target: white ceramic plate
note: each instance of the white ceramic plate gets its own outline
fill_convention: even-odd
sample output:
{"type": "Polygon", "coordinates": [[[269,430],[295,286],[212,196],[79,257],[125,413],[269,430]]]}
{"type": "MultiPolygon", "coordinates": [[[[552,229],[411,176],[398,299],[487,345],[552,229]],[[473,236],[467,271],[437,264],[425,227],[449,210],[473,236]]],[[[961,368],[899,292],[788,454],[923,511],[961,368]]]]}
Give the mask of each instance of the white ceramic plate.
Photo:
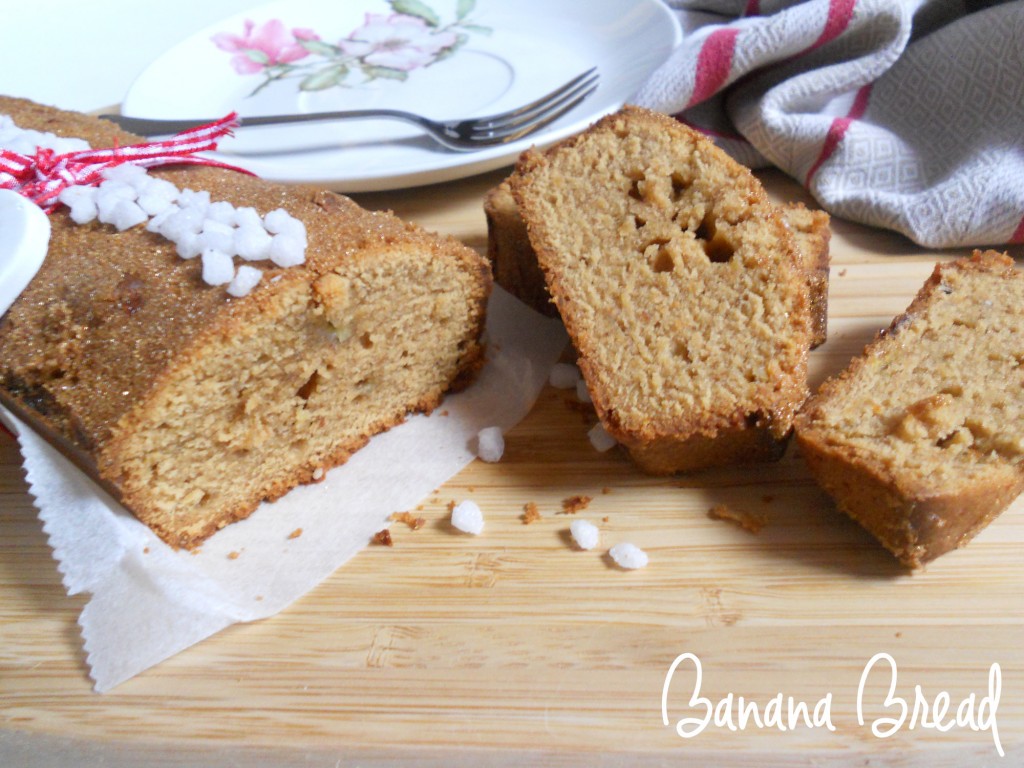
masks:
{"type": "Polygon", "coordinates": [[[510,164],[526,147],[546,145],[575,132],[625,103],[681,40],[680,24],[658,0],[339,0],[279,0],[225,20],[186,39],[151,64],[133,84],[122,105],[123,114],[153,118],[217,118],[229,112],[251,115],[381,107],[403,109],[442,119],[500,112],[531,101],[593,66],[598,66],[602,84],[589,98],[547,128],[518,142],[468,153],[445,150],[412,126],[388,120],[359,120],[243,129],[220,145],[222,157],[265,178],[288,182],[315,182],[345,192],[386,190],[465,177],[510,164]],[[463,42],[452,50],[444,48],[457,38],[463,42]]]}

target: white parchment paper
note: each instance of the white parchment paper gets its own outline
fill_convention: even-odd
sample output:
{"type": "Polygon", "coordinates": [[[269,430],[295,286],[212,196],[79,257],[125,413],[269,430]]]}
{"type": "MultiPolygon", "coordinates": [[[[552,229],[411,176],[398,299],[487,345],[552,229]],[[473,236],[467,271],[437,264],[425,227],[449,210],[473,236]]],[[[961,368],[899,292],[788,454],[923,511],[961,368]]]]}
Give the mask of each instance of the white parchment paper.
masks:
{"type": "Polygon", "coordinates": [[[542,317],[496,287],[488,312],[488,356],[478,381],[466,390],[450,397],[430,416],[415,416],[395,429],[377,436],[345,464],[328,472],[322,483],[296,488],[277,502],[262,505],[250,518],[227,527],[202,544],[199,554],[173,551],[41,438],[5,411],[2,415],[18,436],[30,488],[68,593],[92,593],[79,618],[89,667],[97,691],[103,692],[230,625],[272,616],[317,585],[365,546],[376,532],[387,526],[392,513],[411,509],[475,458],[476,432],[489,425],[508,430],[528,413],[567,341],[560,322],[542,317]],[[289,538],[300,527],[302,535],[289,538]]]}

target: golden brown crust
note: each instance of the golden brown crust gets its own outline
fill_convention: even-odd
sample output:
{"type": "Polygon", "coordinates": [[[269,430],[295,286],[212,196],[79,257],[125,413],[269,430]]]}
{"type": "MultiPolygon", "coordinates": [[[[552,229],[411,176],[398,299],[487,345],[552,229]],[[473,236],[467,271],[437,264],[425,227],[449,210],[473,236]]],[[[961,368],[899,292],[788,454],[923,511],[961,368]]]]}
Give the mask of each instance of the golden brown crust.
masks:
{"type": "MultiPolygon", "coordinates": [[[[978,315],[986,320],[978,329],[970,328],[971,342],[949,336],[954,324],[943,324],[952,311],[964,313],[953,322],[970,326],[974,308],[996,298],[991,288],[999,282],[1015,292],[1016,302],[1024,301],[1024,279],[1007,255],[989,251],[955,262],[937,265],[906,311],[894,319],[842,373],[826,382],[808,402],[796,420],[796,440],[814,476],[841,509],[871,533],[905,565],[915,569],[946,552],[965,545],[1024,490],[1024,480],[1015,421],[1004,407],[1020,398],[1014,382],[1014,359],[1024,357],[1024,348],[988,348],[1003,323],[1016,324],[1020,306],[1001,307],[1002,314],[984,305],[978,315]],[[996,435],[983,410],[990,400],[1007,400],[998,410],[1012,435],[996,435]],[[985,380],[984,393],[970,400],[970,382],[985,380]],[[955,293],[961,303],[942,313],[943,299],[955,293]],[[960,356],[968,347],[976,347],[981,357],[960,356]],[[868,424],[869,418],[879,421],[877,428],[868,424]]],[[[1012,331],[999,341],[1016,338],[1012,331]]]]}
{"type": "MultiPolygon", "coordinates": [[[[483,361],[480,337],[491,280],[487,261],[452,238],[433,235],[386,212],[368,212],[341,195],[314,187],[277,185],[224,169],[182,166],[150,171],[182,188],[209,191],[212,199],[255,208],[261,215],[281,207],[305,224],[309,241],[304,265],[282,269],[263,263],[263,279],[250,295],[238,300],[201,281],[199,260],[178,259],[174,244],[140,226],[121,232],[102,224],[75,225],[64,210],[53,212],[49,255],[36,278],[0,322],[0,399],[60,446],[165,539],[176,546],[193,546],[220,527],[249,514],[263,499],[272,499],[349,457],[373,434],[401,422],[409,412],[435,408],[445,389],[467,385],[483,361]],[[347,285],[370,296],[388,271],[439,277],[444,269],[452,272],[451,294],[425,287],[414,295],[422,325],[434,316],[452,320],[461,341],[446,352],[443,379],[406,395],[388,390],[391,405],[367,421],[364,430],[343,435],[305,455],[280,457],[281,469],[266,474],[221,514],[153,512],[150,494],[159,462],[148,468],[139,464],[140,434],[169,419],[173,428],[184,406],[174,392],[215,355],[231,353],[244,366],[245,345],[257,326],[273,331],[275,322],[295,325],[297,343],[317,344],[326,377],[335,365],[326,358],[352,330],[344,325],[361,310],[345,305],[347,285]],[[341,281],[337,295],[316,288],[327,275],[341,281]],[[176,403],[178,417],[160,414],[176,403]]],[[[8,114],[18,126],[84,139],[95,147],[141,141],[103,120],[0,96],[0,114],[8,114]]],[[[239,418],[222,437],[225,454],[241,462],[270,427],[258,424],[259,381],[238,380],[239,418]],[[248,448],[238,433],[244,428],[251,431],[248,448]]],[[[280,350],[291,357],[275,370],[274,359],[252,361],[268,371],[298,371],[306,364],[292,350],[282,329],[280,350]]],[[[290,392],[298,394],[295,419],[316,383],[320,370],[303,373],[290,392]]],[[[372,355],[371,327],[363,340],[363,356],[372,355]]],[[[400,323],[401,306],[383,320],[400,323]]],[[[311,417],[321,432],[324,416],[311,417]]]]}

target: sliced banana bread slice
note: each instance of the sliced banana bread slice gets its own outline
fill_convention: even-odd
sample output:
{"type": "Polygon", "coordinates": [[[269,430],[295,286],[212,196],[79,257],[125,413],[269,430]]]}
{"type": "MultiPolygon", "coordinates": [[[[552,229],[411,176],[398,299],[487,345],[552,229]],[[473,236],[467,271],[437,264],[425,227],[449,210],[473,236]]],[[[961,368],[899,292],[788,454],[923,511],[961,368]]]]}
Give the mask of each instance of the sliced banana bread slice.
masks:
{"type": "Polygon", "coordinates": [[[952,549],[963,546],[1024,491],[1024,277],[1008,256],[989,251],[937,267],[909,307],[839,376],[827,382],[808,403],[796,421],[798,443],[813,473],[841,510],[865,527],[906,566],[917,567],[952,549]]]}
{"type": "Polygon", "coordinates": [[[782,453],[795,413],[806,397],[806,370],[810,333],[808,290],[790,231],[754,176],[704,137],[669,117],[629,106],[544,153],[530,152],[521,157],[512,181],[513,192],[551,294],[579,354],[579,364],[602,423],[645,471],[662,474],[742,461],[777,458],[782,453]]]}

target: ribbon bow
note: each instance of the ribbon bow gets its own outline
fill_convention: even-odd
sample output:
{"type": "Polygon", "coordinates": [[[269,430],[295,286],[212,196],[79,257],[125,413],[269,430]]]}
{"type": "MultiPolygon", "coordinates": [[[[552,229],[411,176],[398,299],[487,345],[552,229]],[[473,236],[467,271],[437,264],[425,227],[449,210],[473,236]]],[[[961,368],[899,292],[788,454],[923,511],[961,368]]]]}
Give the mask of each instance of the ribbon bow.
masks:
{"type": "Polygon", "coordinates": [[[217,121],[181,132],[167,140],[57,154],[52,149],[38,148],[34,155],[25,155],[8,150],[0,150],[0,188],[13,190],[32,200],[50,214],[58,205],[56,198],[64,188],[75,185],[94,185],[101,182],[103,170],[127,163],[149,168],[174,164],[195,164],[223,168],[253,175],[247,170],[206,158],[195,156],[197,152],[216,150],[219,138],[232,135],[233,128],[237,127],[237,114],[233,112],[217,121]]]}

